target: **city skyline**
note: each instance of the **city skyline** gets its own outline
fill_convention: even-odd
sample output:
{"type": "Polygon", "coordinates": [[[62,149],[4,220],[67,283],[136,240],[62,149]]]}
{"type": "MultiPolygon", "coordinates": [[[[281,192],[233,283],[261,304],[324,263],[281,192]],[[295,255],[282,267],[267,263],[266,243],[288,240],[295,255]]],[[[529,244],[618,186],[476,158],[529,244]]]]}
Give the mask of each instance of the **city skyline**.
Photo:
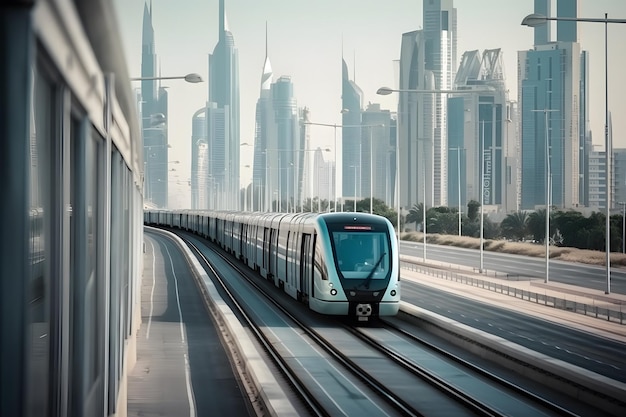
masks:
{"type": "MultiPolygon", "coordinates": [[[[277,0],[251,4],[226,0],[227,23],[237,42],[240,60],[241,110],[241,142],[249,142],[254,136],[254,111],[265,53],[265,26],[267,21],[269,43],[268,52],[276,78],[286,74],[292,78],[297,105],[309,108],[311,122],[341,124],[341,63],[342,51],[353,78],[364,92],[364,106],[369,102],[380,103],[382,109],[397,110],[397,96],[376,96],[376,89],[383,85],[394,87],[397,83],[393,61],[399,59],[402,33],[423,28],[422,2],[403,0],[363,8],[360,1],[348,0],[337,3],[322,0],[305,8],[302,2],[296,1],[285,3],[277,0]]],[[[162,75],[179,75],[197,71],[208,81],[207,57],[216,42],[217,12],[218,1],[188,0],[181,9],[179,2],[153,1],[153,22],[157,47],[158,67],[162,75]]],[[[532,12],[533,1],[507,3],[491,0],[479,0],[471,2],[456,1],[454,5],[458,12],[458,56],[467,50],[502,48],[510,97],[517,97],[517,51],[532,49],[534,30],[521,26],[521,19],[532,12]]],[[[206,101],[206,87],[175,82],[168,82],[170,120],[168,120],[172,159],[182,160],[180,180],[185,184],[188,177],[190,155],[191,121],[194,111],[206,101]]],[[[604,105],[604,26],[600,24],[580,23],[579,39],[582,49],[590,51],[591,125],[595,145],[603,145],[604,105]]],[[[144,2],[139,0],[125,2],[117,1],[120,28],[131,75],[139,72],[141,14],[144,2]]],[[[613,25],[608,27],[609,55],[610,110],[615,114],[625,113],[620,98],[626,94],[625,86],[618,74],[620,67],[624,67],[626,58],[619,53],[619,40],[626,32],[626,25],[613,25]]],[[[603,17],[606,10],[610,18],[626,17],[626,2],[600,1],[581,3],[579,17],[603,17]]],[[[334,147],[333,130],[319,127],[311,131],[312,147],[334,147]]],[[[624,121],[616,117],[613,124],[614,147],[625,146],[624,121]]],[[[251,172],[242,171],[241,179],[251,178],[251,172]]],[[[253,165],[243,155],[241,165],[253,165]]],[[[187,190],[185,204],[189,204],[187,190]]]]}

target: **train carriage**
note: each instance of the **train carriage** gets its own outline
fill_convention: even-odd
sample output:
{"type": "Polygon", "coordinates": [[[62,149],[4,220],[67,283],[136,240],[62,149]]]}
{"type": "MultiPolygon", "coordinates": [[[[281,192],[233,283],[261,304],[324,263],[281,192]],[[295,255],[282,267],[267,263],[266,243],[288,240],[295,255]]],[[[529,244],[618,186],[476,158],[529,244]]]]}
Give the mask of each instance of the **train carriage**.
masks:
{"type": "Polygon", "coordinates": [[[174,217],[179,216],[178,224],[184,223],[194,232],[206,236],[289,295],[305,304],[308,308],[323,314],[349,316],[364,321],[377,316],[388,316],[398,314],[400,298],[399,265],[397,242],[393,228],[388,220],[380,216],[363,213],[254,213],[227,211],[208,212],[173,212],[174,217]]]}

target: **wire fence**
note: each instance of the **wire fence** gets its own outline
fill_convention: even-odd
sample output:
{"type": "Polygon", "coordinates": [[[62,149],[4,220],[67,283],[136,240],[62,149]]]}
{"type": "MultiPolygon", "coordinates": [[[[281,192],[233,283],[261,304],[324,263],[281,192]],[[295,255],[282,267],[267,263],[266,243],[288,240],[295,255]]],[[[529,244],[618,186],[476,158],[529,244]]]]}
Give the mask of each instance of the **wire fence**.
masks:
{"type": "Polygon", "coordinates": [[[584,303],[521,289],[516,287],[470,276],[460,273],[443,269],[435,268],[405,260],[401,260],[401,268],[447,280],[456,282],[492,291],[524,300],[563,310],[571,311],[580,314],[618,323],[622,325],[626,324],[626,317],[625,306],[621,304],[604,303],[597,305],[584,303]]]}

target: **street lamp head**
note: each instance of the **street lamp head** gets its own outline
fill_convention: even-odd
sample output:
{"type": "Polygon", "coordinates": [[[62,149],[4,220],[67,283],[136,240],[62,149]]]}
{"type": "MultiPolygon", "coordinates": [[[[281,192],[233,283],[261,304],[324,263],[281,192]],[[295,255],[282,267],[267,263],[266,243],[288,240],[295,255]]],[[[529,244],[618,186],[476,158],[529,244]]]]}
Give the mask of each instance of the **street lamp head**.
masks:
{"type": "Polygon", "coordinates": [[[393,91],[394,90],[388,87],[382,87],[378,89],[376,93],[379,95],[390,95],[393,91]]]}
{"type": "MultiPolygon", "coordinates": [[[[130,81],[138,81],[159,80],[163,80],[182,79],[190,83],[199,83],[203,81],[200,75],[196,73],[191,73],[184,76],[162,76],[140,77],[136,77],[130,78],[130,81]]],[[[166,88],[165,86],[160,88],[166,88]]]]}
{"type": "Polygon", "coordinates": [[[184,78],[185,81],[191,83],[196,83],[203,82],[203,81],[200,75],[196,73],[189,73],[191,74],[187,74],[184,78]]]}
{"type": "Polygon", "coordinates": [[[535,27],[546,24],[548,20],[546,16],[539,14],[534,14],[534,13],[527,16],[522,20],[521,25],[525,26],[534,27],[535,27]]]}

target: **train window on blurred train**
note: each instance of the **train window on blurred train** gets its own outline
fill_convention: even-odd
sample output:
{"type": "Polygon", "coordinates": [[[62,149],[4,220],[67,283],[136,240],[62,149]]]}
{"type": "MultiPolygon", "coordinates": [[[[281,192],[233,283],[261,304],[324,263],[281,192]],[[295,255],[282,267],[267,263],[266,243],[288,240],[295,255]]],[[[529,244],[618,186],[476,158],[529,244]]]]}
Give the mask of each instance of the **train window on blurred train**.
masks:
{"type": "Polygon", "coordinates": [[[101,137],[88,121],[77,114],[72,120],[70,136],[72,153],[71,162],[71,195],[70,202],[72,207],[71,224],[71,249],[72,255],[70,279],[71,309],[71,351],[70,358],[73,384],[81,389],[72,390],[72,407],[79,409],[90,405],[77,403],[85,394],[80,390],[90,391],[99,376],[99,366],[98,362],[102,352],[98,337],[98,312],[101,306],[98,296],[97,274],[98,270],[98,221],[99,217],[98,202],[98,173],[100,169],[98,154],[98,147],[101,137]]]}
{"type": "Polygon", "coordinates": [[[50,333],[50,274],[51,268],[49,243],[52,238],[47,234],[51,229],[53,214],[51,204],[54,187],[52,183],[56,177],[52,175],[54,163],[53,135],[56,130],[55,115],[55,96],[53,83],[41,73],[38,67],[33,70],[34,81],[30,143],[30,170],[29,200],[31,220],[29,233],[30,251],[29,301],[27,315],[29,329],[25,355],[27,368],[26,415],[46,416],[50,407],[48,383],[49,379],[50,333]]]}
{"type": "Polygon", "coordinates": [[[361,279],[365,278],[378,279],[386,279],[390,271],[390,257],[386,255],[390,254],[389,242],[385,233],[373,231],[337,231],[333,233],[333,244],[336,255],[336,262],[338,267],[344,278],[350,278],[361,279]]]}

